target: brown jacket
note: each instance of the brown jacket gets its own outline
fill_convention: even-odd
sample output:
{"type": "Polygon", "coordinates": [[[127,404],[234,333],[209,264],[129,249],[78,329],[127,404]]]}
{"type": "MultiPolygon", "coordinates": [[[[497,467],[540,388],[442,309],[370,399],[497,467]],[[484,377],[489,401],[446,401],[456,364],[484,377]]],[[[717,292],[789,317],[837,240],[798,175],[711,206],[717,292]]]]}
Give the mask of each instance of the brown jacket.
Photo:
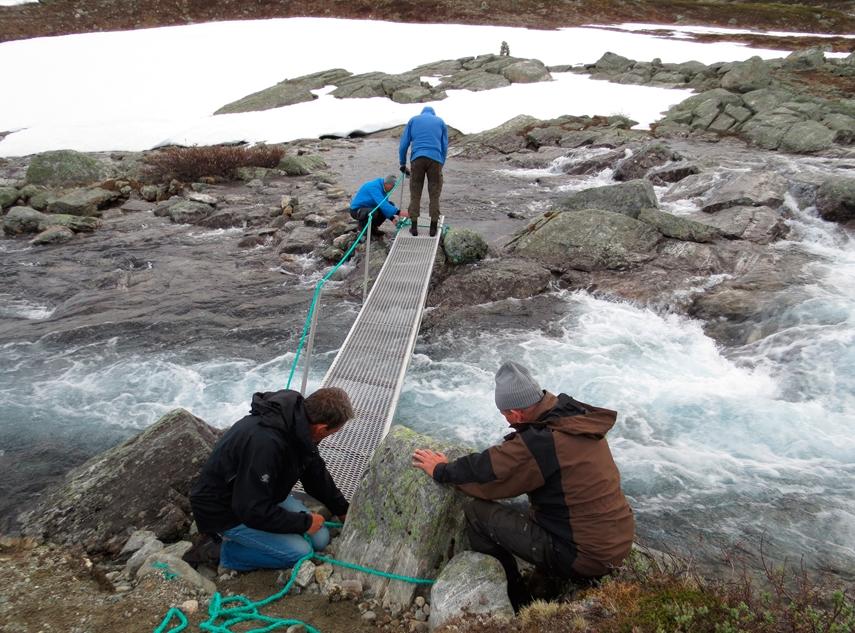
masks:
{"type": "Polygon", "coordinates": [[[434,470],[434,479],[441,483],[451,483],[467,494],[482,499],[510,498],[526,493],[530,499],[532,519],[555,537],[573,545],[577,553],[572,569],[587,577],[603,575],[621,563],[629,553],[634,535],[634,516],[620,488],[620,476],[611,454],[605,435],[615,422],[617,414],[613,411],[581,403],[564,394],[555,396],[546,392],[536,422],[519,424],[503,443],[439,466],[434,470]]]}

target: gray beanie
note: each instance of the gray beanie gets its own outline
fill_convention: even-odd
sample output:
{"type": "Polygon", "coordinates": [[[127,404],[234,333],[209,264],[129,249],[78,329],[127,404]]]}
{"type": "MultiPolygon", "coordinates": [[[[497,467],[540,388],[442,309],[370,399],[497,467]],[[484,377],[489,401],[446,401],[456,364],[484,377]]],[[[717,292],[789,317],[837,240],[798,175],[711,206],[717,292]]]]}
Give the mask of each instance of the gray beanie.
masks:
{"type": "Polygon", "coordinates": [[[385,178],[384,182],[384,185],[394,185],[397,179],[395,175],[389,175],[385,178]]]}
{"type": "Polygon", "coordinates": [[[495,401],[497,408],[501,411],[513,409],[525,409],[539,402],[543,396],[543,392],[527,368],[513,361],[509,361],[502,364],[496,374],[495,401]]]}

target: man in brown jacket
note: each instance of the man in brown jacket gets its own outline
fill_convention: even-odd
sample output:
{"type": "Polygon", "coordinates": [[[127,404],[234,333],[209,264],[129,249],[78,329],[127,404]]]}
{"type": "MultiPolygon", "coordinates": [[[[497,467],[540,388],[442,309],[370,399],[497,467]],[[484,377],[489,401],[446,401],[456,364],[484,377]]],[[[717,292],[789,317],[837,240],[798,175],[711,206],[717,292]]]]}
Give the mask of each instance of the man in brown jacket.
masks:
{"type": "Polygon", "coordinates": [[[412,462],[438,482],[452,484],[474,498],[465,505],[468,536],[473,550],[497,557],[507,574],[509,595],[516,609],[524,601],[525,592],[514,555],[529,562],[549,576],[585,581],[601,578],[622,563],[631,550],[634,533],[634,516],[620,488],[620,476],[604,436],[615,423],[617,412],[581,403],[562,393],[557,396],[542,390],[526,368],[514,362],[505,362],[496,373],[495,403],[514,431],[501,444],[450,462],[444,454],[418,448],[412,462]],[[528,514],[491,500],[515,497],[527,493],[531,505],[528,514]]]}

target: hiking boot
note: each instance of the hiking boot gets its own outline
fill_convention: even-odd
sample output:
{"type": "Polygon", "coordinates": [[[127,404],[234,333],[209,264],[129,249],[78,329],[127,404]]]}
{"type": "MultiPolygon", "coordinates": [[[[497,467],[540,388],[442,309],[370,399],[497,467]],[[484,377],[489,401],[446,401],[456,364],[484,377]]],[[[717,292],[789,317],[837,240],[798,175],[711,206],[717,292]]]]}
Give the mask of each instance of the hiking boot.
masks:
{"type": "Polygon", "coordinates": [[[436,235],[438,227],[438,221],[431,221],[430,225],[429,234],[432,238],[436,235]]]}
{"type": "Polygon", "coordinates": [[[418,230],[417,223],[413,222],[410,227],[410,234],[413,236],[418,236],[418,230]]]}

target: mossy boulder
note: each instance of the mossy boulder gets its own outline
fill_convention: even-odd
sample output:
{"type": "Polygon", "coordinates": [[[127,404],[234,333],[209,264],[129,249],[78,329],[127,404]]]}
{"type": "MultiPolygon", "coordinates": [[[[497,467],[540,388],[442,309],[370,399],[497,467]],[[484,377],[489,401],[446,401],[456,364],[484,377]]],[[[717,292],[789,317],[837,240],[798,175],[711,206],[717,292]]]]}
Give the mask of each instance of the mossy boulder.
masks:
{"type": "Polygon", "coordinates": [[[62,187],[67,186],[88,184],[101,180],[106,176],[107,170],[105,166],[97,160],[83,153],[71,150],[57,150],[37,154],[32,158],[26,174],[26,182],[31,184],[62,187]]]}
{"type": "Polygon", "coordinates": [[[6,235],[18,235],[37,232],[44,217],[44,214],[32,208],[24,206],[15,206],[3,217],[3,230],[6,235]]]}
{"type": "Polygon", "coordinates": [[[662,234],[655,228],[630,216],[601,209],[586,209],[578,211],[566,211],[550,212],[535,221],[513,239],[509,246],[519,255],[534,259],[552,270],[563,272],[573,269],[585,271],[627,269],[651,260],[655,255],[654,250],[662,238],[662,234]]]}
{"type": "Polygon", "coordinates": [[[17,188],[4,186],[0,188],[0,209],[8,208],[14,205],[21,196],[21,192],[17,188]]]}
{"type": "Polygon", "coordinates": [[[821,184],[817,191],[816,207],[820,216],[829,221],[844,222],[855,219],[855,178],[838,177],[827,180],[821,184]]]}
{"type": "Polygon", "coordinates": [[[79,544],[91,553],[117,554],[133,530],[149,529],[162,541],[174,541],[186,534],[191,522],[188,496],[191,483],[211,451],[219,434],[203,421],[182,409],[175,409],[162,417],[142,433],[99,455],[69,472],[64,479],[44,492],[34,506],[20,516],[21,532],[64,544],[79,544]]]}
{"type": "Polygon", "coordinates": [[[658,203],[653,187],[649,181],[638,179],[619,184],[585,189],[561,201],[560,206],[564,210],[601,209],[626,215],[632,218],[637,218],[641,209],[650,208],[658,208],[658,203]]]}
{"type": "Polygon", "coordinates": [[[796,153],[811,153],[826,150],[833,147],[836,135],[835,131],[816,121],[810,120],[796,123],[790,127],[782,137],[779,146],[780,150],[796,153]]]}
{"type": "Polygon", "coordinates": [[[652,226],[665,236],[684,241],[701,242],[710,242],[722,236],[717,228],[655,209],[643,209],[640,213],[638,219],[652,226]]]}
{"type": "Polygon", "coordinates": [[[731,69],[722,77],[721,84],[722,88],[741,93],[745,93],[768,87],[771,83],[771,74],[769,65],[760,58],[755,56],[743,62],[735,63],[731,69]]]}
{"type": "Polygon", "coordinates": [[[349,71],[342,69],[332,69],[283,81],[273,86],[247,96],[223,106],[214,113],[215,115],[266,110],[314,100],[318,98],[310,91],[322,88],[327,85],[335,83],[351,75],[349,71]]]}
{"type": "Polygon", "coordinates": [[[329,168],[328,166],[320,156],[307,154],[296,156],[286,156],[281,159],[278,168],[284,172],[288,176],[302,176],[307,175],[316,171],[329,168]]]}
{"type": "Polygon", "coordinates": [[[62,226],[51,226],[34,237],[30,242],[34,245],[42,245],[62,243],[71,240],[74,236],[74,232],[69,228],[62,226]]]}
{"type": "MultiPolygon", "coordinates": [[[[463,504],[465,497],[451,486],[437,484],[423,472],[411,466],[411,456],[416,448],[427,448],[442,452],[452,459],[467,453],[464,448],[440,442],[401,426],[395,426],[377,448],[354,495],[337,550],[337,558],[379,570],[412,577],[435,578],[450,557],[462,549],[465,542],[463,504]]],[[[359,578],[384,605],[410,605],[419,586],[353,571],[342,570],[344,578],[359,578]]]]}
{"type": "Polygon", "coordinates": [[[101,210],[120,197],[120,192],[96,187],[89,189],[78,189],[64,195],[49,202],[47,208],[48,213],[61,213],[82,216],[93,216],[100,215],[101,210]]]}
{"type": "Polygon", "coordinates": [[[456,265],[471,263],[478,261],[484,258],[488,251],[488,245],[481,235],[470,229],[455,229],[451,228],[446,234],[444,238],[443,248],[449,262],[456,265]]]}

